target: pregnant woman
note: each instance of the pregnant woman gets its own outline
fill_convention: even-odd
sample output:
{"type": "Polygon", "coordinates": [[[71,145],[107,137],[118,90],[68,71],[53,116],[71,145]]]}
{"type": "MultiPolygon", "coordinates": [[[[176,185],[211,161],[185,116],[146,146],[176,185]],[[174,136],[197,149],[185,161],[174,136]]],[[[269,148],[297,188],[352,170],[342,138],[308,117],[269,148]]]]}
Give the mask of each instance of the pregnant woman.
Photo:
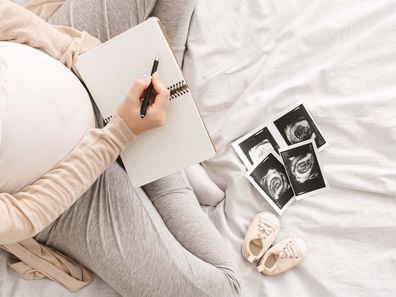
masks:
{"type": "MultiPolygon", "coordinates": [[[[133,141],[142,132],[165,124],[169,94],[156,73],[151,79],[157,94],[144,119],[139,117],[140,99],[151,78],[136,80],[109,124],[103,127],[101,118],[96,116],[96,127],[89,129],[81,140],[65,158],[39,179],[16,192],[0,194],[0,245],[12,252],[17,243],[32,238],[71,257],[97,274],[122,296],[214,296],[237,296],[241,288],[235,274],[235,266],[229,248],[201,208],[183,172],[178,172],[146,185],[142,188],[133,188],[124,169],[115,160],[129,142],[133,141]]],[[[163,22],[172,42],[178,62],[182,61],[188,26],[195,1],[93,0],[66,1],[49,19],[49,23],[77,28],[60,31],[20,6],[5,0],[0,0],[0,39],[23,43],[44,51],[72,69],[77,55],[92,38],[76,30],[85,31],[103,41],[111,38],[153,15],[158,16],[163,22]]]]}

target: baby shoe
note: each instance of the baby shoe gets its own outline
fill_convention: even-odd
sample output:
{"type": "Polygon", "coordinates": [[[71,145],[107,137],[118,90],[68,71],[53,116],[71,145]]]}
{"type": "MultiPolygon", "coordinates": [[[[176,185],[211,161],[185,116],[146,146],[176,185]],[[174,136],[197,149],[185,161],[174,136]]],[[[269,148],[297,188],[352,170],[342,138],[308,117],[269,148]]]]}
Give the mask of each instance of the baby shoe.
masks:
{"type": "Polygon", "coordinates": [[[242,254],[247,261],[251,263],[260,259],[268,249],[274,241],[279,232],[280,228],[280,222],[279,218],[275,215],[269,212],[259,212],[253,219],[250,224],[246,234],[242,248],[242,254]]]}
{"type": "Polygon", "coordinates": [[[307,247],[305,243],[302,239],[294,237],[287,237],[277,243],[266,252],[257,267],[258,271],[266,275],[275,275],[283,272],[292,268],[296,266],[302,262],[307,251],[307,247]]]}

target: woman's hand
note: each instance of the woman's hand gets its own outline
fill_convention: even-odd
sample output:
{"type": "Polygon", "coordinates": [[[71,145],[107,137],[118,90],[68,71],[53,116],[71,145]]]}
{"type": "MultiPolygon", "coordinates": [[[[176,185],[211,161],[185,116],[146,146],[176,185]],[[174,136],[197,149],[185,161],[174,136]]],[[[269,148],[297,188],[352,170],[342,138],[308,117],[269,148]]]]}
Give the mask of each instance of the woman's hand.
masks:
{"type": "Polygon", "coordinates": [[[131,130],[133,132],[137,135],[147,130],[159,127],[164,125],[166,121],[169,102],[169,98],[170,92],[159,79],[157,72],[151,77],[136,80],[133,85],[128,94],[118,108],[117,113],[125,122],[131,130]],[[141,99],[144,95],[144,91],[149,87],[151,81],[152,81],[154,89],[157,94],[153,103],[149,105],[146,115],[143,119],[140,115],[141,99]]]}

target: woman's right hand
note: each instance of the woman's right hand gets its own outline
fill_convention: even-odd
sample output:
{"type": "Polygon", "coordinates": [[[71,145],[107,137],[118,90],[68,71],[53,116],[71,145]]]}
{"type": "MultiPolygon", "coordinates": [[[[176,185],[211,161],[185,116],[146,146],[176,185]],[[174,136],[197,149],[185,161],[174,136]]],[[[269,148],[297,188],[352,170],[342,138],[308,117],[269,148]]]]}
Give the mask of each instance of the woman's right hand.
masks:
{"type": "Polygon", "coordinates": [[[169,101],[170,92],[159,79],[157,72],[150,77],[136,80],[125,99],[122,102],[118,108],[117,113],[124,121],[133,133],[137,135],[147,130],[159,127],[164,125],[166,121],[169,101]],[[140,115],[141,98],[143,98],[144,92],[149,86],[151,81],[152,81],[154,89],[157,94],[153,103],[148,106],[146,116],[142,119],[140,115]]]}

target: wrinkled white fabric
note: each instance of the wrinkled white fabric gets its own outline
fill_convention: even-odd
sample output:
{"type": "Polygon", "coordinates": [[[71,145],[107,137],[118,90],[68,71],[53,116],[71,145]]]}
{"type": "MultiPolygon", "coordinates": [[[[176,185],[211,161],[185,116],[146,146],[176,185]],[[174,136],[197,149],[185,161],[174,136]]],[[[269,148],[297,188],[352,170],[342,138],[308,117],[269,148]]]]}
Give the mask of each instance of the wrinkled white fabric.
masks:
{"type": "Polygon", "coordinates": [[[389,0],[352,0],[348,1],[302,0],[277,1],[273,0],[199,0],[190,30],[187,55],[184,62],[185,74],[218,150],[217,156],[203,164],[208,173],[226,194],[225,202],[208,211],[216,225],[239,254],[248,223],[258,211],[271,208],[243,176],[243,166],[230,146],[231,142],[256,127],[299,99],[304,100],[331,145],[319,154],[332,190],[297,202],[283,215],[281,231],[278,240],[288,235],[302,237],[308,245],[308,254],[303,264],[288,273],[271,278],[258,274],[253,265],[249,264],[240,256],[240,268],[243,273],[243,297],[276,296],[364,296],[394,297],[396,290],[396,259],[394,255],[396,244],[396,160],[395,156],[396,138],[396,2],[389,0]]]}

